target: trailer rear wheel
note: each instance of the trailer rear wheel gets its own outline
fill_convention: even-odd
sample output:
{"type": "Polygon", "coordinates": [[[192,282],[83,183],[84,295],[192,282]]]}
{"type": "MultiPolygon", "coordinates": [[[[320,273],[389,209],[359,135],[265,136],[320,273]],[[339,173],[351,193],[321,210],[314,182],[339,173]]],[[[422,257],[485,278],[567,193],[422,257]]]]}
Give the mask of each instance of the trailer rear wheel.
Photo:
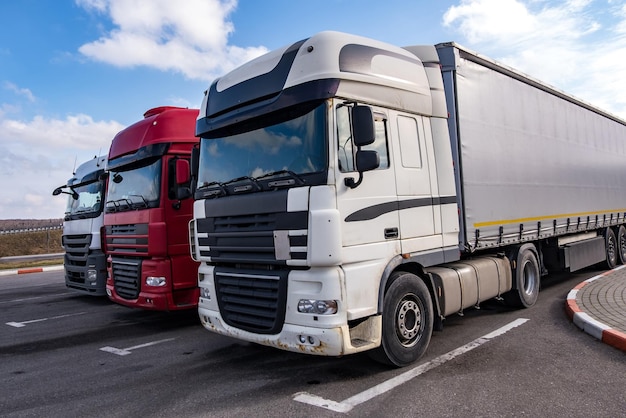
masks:
{"type": "Polygon", "coordinates": [[[604,233],[606,254],[605,267],[609,269],[613,269],[617,265],[618,257],[618,247],[617,240],[612,228],[606,228],[604,233]]]}
{"type": "Polygon", "coordinates": [[[514,275],[514,285],[512,290],[503,295],[506,303],[512,306],[527,308],[533,306],[536,302],[538,297],[540,286],[540,270],[535,248],[532,244],[526,244],[521,246],[517,254],[514,275]]]}
{"type": "Polygon", "coordinates": [[[390,277],[391,283],[385,294],[383,303],[382,334],[381,346],[370,352],[370,356],[376,361],[386,364],[401,367],[411,364],[422,356],[428,347],[433,328],[433,304],[428,289],[422,280],[413,274],[405,272],[396,272],[390,277]]]}
{"type": "Polygon", "coordinates": [[[626,264],[626,229],[624,225],[620,225],[617,229],[616,240],[617,240],[619,260],[620,264],[626,264]]]}

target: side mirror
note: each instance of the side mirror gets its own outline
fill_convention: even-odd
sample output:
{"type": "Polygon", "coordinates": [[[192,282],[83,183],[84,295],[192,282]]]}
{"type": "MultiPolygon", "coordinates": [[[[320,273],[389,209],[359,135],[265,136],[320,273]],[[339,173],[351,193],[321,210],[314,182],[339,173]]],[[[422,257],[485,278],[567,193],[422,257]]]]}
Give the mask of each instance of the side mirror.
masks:
{"type": "Polygon", "coordinates": [[[188,160],[178,158],[176,161],[176,181],[177,185],[186,185],[190,180],[190,165],[188,160]]]}
{"type": "Polygon", "coordinates": [[[369,150],[358,150],[356,154],[356,167],[358,172],[362,172],[369,171],[373,170],[379,167],[380,163],[380,159],[379,155],[377,151],[369,150]]]}
{"type": "Polygon", "coordinates": [[[357,147],[355,167],[359,175],[358,180],[355,181],[354,178],[344,178],[344,184],[350,188],[355,188],[359,186],[363,179],[363,172],[373,170],[379,167],[380,163],[380,158],[378,152],[373,150],[362,150],[361,147],[374,143],[376,134],[374,116],[371,107],[362,105],[358,105],[352,108],[352,122],[353,144],[357,147]]]}
{"type": "Polygon", "coordinates": [[[62,190],[67,186],[62,186],[53,190],[52,194],[53,196],[57,196],[61,194],[66,194],[71,195],[74,200],[78,200],[79,199],[79,195],[77,192],[70,188],[71,192],[69,192],[62,190]]]}
{"type": "Polygon", "coordinates": [[[176,158],[174,167],[175,173],[175,195],[179,202],[175,203],[175,209],[180,209],[180,200],[184,200],[192,196],[191,191],[189,184],[191,179],[190,172],[190,164],[188,160],[181,158],[176,158]]]}
{"type": "Polygon", "coordinates": [[[197,143],[192,147],[191,154],[190,168],[190,172],[192,179],[190,189],[192,194],[195,192],[196,184],[199,168],[200,149],[200,145],[201,144],[197,143]]]}
{"type": "Polygon", "coordinates": [[[353,140],[355,145],[359,147],[372,144],[375,140],[375,129],[374,118],[372,110],[369,106],[357,105],[352,109],[353,129],[353,140]]]}
{"type": "Polygon", "coordinates": [[[176,190],[176,198],[179,200],[184,200],[192,196],[191,191],[189,187],[185,187],[179,186],[176,190]]]}
{"type": "Polygon", "coordinates": [[[118,184],[122,182],[123,178],[122,174],[116,173],[113,175],[113,182],[116,184],[118,184]]]}

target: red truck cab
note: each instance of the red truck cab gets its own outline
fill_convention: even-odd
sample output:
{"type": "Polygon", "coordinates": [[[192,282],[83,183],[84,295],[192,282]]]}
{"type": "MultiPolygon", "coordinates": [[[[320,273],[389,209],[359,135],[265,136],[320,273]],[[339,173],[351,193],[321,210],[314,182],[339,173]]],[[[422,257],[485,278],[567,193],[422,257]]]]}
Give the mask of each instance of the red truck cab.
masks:
{"type": "Polygon", "coordinates": [[[106,293],[112,301],[130,307],[165,311],[196,308],[198,300],[197,276],[198,264],[190,258],[188,234],[188,223],[192,216],[193,200],[187,186],[189,182],[189,161],[192,148],[198,141],[194,132],[198,109],[191,109],[167,106],[150,109],[144,115],[144,119],[119,132],[113,139],[108,155],[108,191],[104,214],[105,247],[108,275],[106,286],[106,293]]]}

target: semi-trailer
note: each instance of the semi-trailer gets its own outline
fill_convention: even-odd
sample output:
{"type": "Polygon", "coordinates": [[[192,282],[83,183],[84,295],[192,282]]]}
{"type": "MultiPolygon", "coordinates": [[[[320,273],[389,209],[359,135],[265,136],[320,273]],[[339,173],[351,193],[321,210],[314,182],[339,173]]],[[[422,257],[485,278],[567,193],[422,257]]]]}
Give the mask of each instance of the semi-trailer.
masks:
{"type": "Polygon", "coordinates": [[[198,300],[197,275],[198,264],[190,258],[188,234],[188,224],[192,216],[192,201],[190,191],[190,169],[189,162],[192,147],[198,143],[194,130],[198,109],[163,106],[146,111],[143,119],[122,130],[113,138],[108,155],[108,188],[104,215],[105,243],[108,271],[106,291],[112,301],[130,307],[166,311],[196,308],[198,300]]]}
{"type": "Polygon", "coordinates": [[[97,296],[104,296],[107,275],[105,255],[103,251],[102,240],[103,212],[106,184],[105,172],[107,155],[91,159],[83,163],[77,168],[66,184],[55,189],[52,195],[69,194],[63,223],[62,244],[65,251],[64,258],[65,282],[66,286],[81,293],[97,296]]]}
{"type": "Polygon", "coordinates": [[[195,127],[201,143],[192,160],[195,204],[190,233],[192,256],[201,263],[198,272],[200,320],[206,329],[228,336],[291,351],[334,356],[369,351],[376,360],[402,367],[419,359],[427,349],[433,329],[441,329],[446,318],[494,298],[522,307],[532,307],[538,298],[542,275],[558,270],[573,271],[602,262],[608,269],[626,261],[626,121],[505,65],[453,43],[402,47],[344,33],[322,32],[257,58],[214,81],[206,92],[195,127]]]}

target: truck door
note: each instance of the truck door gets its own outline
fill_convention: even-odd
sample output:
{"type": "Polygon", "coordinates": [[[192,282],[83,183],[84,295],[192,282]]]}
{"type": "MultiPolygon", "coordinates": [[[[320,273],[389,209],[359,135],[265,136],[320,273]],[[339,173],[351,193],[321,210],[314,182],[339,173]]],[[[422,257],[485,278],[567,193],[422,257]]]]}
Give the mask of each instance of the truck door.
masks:
{"type": "Polygon", "coordinates": [[[396,190],[398,198],[401,247],[402,253],[413,253],[442,247],[441,226],[440,212],[433,196],[438,196],[435,165],[433,157],[429,119],[419,116],[397,113],[392,120],[396,123],[390,123],[391,136],[398,139],[391,141],[393,145],[393,154],[397,156],[394,160],[396,190]]]}
{"type": "Polygon", "coordinates": [[[384,114],[375,112],[376,142],[362,149],[376,149],[380,158],[380,168],[363,173],[363,181],[355,189],[345,186],[344,180],[350,177],[356,180],[358,176],[354,166],[354,156],[356,151],[352,143],[350,124],[350,105],[340,105],[336,108],[337,136],[337,191],[338,207],[342,224],[342,244],[345,256],[353,261],[387,257],[389,252],[398,253],[399,225],[394,169],[390,163],[387,133],[387,121],[384,114]]]}

